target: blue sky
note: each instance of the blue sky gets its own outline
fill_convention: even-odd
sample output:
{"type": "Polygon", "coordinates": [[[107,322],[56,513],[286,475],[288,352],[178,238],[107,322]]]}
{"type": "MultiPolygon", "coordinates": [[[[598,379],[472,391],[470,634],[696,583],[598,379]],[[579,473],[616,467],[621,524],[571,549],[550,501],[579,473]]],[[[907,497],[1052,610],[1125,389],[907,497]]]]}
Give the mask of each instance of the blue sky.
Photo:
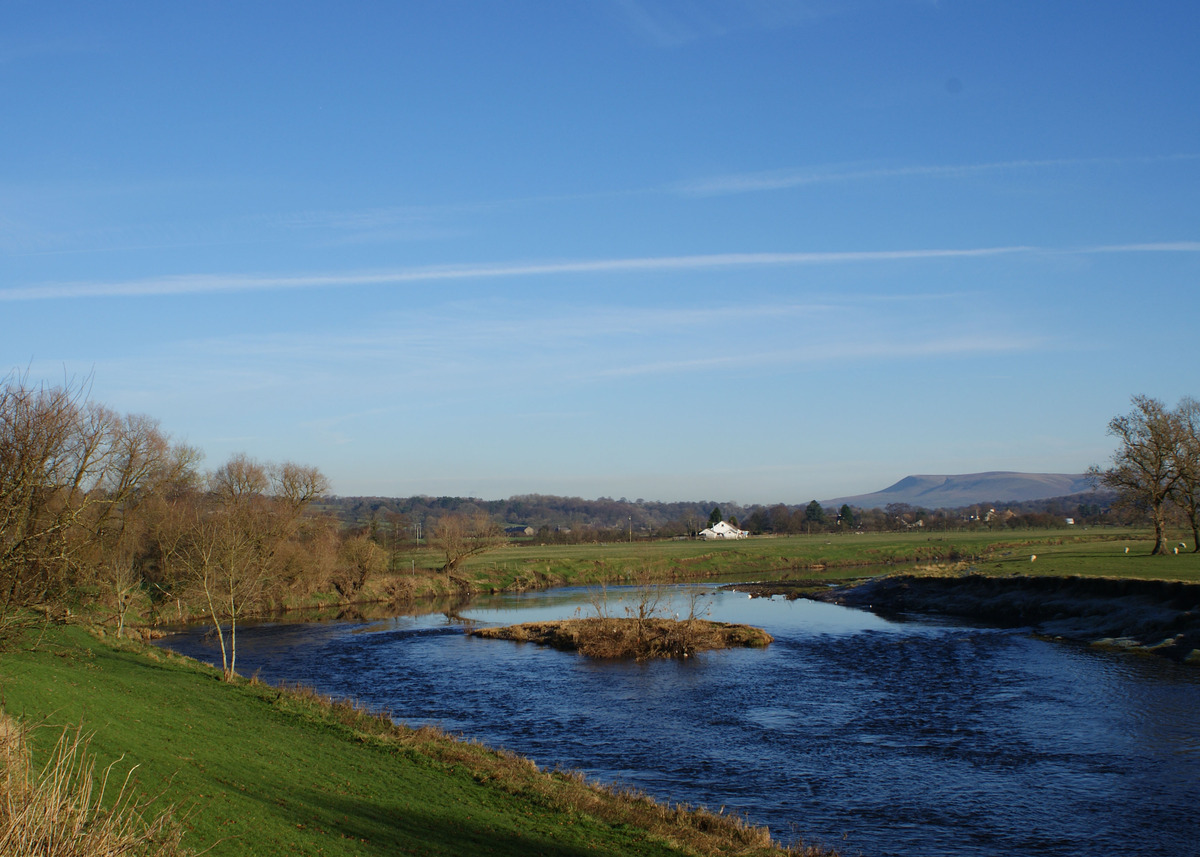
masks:
{"type": "Polygon", "coordinates": [[[1200,3],[844,0],[341,3],[47,3],[0,3],[0,369],[41,381],[90,378],[92,398],[121,411],[151,414],[173,438],[201,447],[211,469],[235,453],[320,466],[339,495],[468,495],[494,499],[525,493],[797,503],[877,490],[911,473],[1078,472],[1112,454],[1106,423],[1140,393],[1170,402],[1200,393],[1200,3]]]}

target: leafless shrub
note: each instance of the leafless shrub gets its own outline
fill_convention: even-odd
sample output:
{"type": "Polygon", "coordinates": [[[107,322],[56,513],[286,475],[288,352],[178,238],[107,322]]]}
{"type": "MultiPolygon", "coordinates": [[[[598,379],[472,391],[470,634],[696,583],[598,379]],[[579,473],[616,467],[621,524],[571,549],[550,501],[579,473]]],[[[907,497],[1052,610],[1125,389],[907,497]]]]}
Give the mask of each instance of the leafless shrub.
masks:
{"type": "Polygon", "coordinates": [[[604,619],[609,617],[610,613],[610,609],[608,601],[608,596],[607,585],[603,582],[597,587],[589,588],[588,593],[589,602],[597,617],[604,619]]]}

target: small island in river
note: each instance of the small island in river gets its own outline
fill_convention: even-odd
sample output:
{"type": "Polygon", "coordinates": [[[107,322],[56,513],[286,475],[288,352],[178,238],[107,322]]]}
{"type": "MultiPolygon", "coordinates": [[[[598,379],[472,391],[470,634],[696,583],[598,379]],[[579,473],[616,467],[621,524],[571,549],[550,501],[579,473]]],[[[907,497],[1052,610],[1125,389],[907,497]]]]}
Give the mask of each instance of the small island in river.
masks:
{"type": "Polygon", "coordinates": [[[766,631],[752,626],[693,619],[589,617],[565,620],[527,623],[503,627],[476,628],[468,632],[473,636],[490,639],[502,639],[546,645],[564,650],[575,651],[592,658],[645,660],[655,658],[687,657],[701,651],[738,647],[765,647],[774,639],[766,631]]]}

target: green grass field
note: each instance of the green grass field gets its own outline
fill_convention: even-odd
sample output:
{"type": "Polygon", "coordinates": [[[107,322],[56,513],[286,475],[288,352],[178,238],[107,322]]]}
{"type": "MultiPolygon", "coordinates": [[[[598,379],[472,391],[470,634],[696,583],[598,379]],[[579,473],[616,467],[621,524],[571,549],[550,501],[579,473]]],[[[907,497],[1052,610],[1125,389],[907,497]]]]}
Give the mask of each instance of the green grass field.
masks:
{"type": "Polygon", "coordinates": [[[846,579],[887,572],[894,565],[968,563],[981,573],[1009,573],[1116,576],[1200,580],[1200,556],[1191,552],[1190,535],[1178,534],[1171,544],[1187,540],[1189,546],[1178,555],[1151,557],[1152,536],[1145,530],[1064,528],[1055,530],[886,533],[768,537],[731,541],[667,541],[568,546],[516,544],[469,559],[457,574],[480,589],[586,584],[602,581],[634,581],[644,576],[667,580],[738,576],[786,578],[813,577],[828,580],[846,579]]]}

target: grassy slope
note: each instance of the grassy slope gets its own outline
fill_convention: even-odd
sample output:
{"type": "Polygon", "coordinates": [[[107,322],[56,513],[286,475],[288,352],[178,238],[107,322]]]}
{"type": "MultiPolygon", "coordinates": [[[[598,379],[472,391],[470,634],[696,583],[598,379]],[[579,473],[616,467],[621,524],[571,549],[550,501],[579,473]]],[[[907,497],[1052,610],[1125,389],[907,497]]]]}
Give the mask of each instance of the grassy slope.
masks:
{"type": "MultiPolygon", "coordinates": [[[[86,724],[100,765],[124,755],[119,771],[137,764],[136,778],[144,793],[165,791],[165,801],[190,809],[190,847],[212,846],[211,855],[545,854],[566,857],[587,853],[655,855],[681,853],[655,837],[617,817],[609,821],[563,807],[558,794],[583,788],[575,779],[538,773],[529,763],[473,745],[410,733],[407,739],[369,734],[389,730],[379,719],[359,715],[357,727],[340,723],[328,707],[254,683],[224,684],[212,670],[181,658],[129,646],[114,648],[76,628],[55,628],[36,651],[8,651],[0,659],[3,707],[12,715],[57,726],[86,724]]],[[[41,729],[41,746],[47,746],[59,732],[41,729]]]]}

